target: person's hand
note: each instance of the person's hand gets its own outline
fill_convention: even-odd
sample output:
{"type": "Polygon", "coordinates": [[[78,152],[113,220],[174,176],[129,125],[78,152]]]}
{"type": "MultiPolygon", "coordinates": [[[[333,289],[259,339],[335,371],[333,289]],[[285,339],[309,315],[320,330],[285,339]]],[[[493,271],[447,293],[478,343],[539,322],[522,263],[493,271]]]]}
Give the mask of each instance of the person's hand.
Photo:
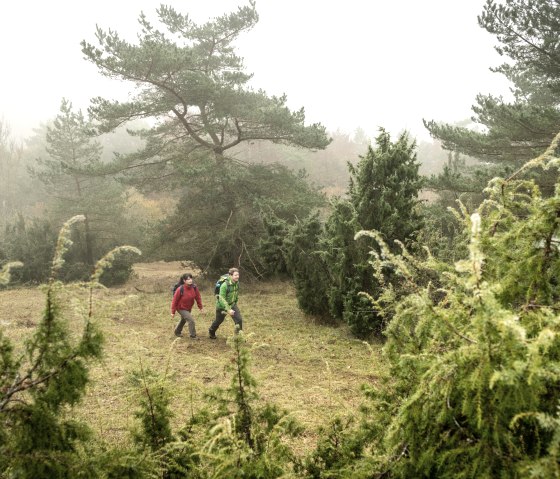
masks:
{"type": "Polygon", "coordinates": [[[205,314],[205,309],[203,308],[201,308],[200,311],[202,314],[205,314]]]}
{"type": "Polygon", "coordinates": [[[235,312],[232,308],[229,312],[230,316],[231,316],[233,317],[235,313],[235,312]]]}
{"type": "Polygon", "coordinates": [[[171,313],[171,318],[173,319],[175,315],[174,313],[171,313]]]}

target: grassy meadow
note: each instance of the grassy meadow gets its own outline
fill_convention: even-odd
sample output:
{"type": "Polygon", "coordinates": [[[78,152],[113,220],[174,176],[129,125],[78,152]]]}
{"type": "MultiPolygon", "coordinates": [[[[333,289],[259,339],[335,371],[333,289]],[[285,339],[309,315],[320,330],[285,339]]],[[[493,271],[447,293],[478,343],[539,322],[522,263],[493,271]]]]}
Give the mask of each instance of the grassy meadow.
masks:
{"type": "MultiPolygon", "coordinates": [[[[93,320],[102,328],[105,339],[103,360],[90,364],[90,384],[83,402],[69,414],[76,415],[107,441],[115,443],[129,440],[128,432],[134,427],[138,391],[131,386],[130,375],[133,370],[150,369],[168,375],[173,395],[174,425],[179,428],[191,414],[204,404],[203,393],[216,386],[226,387],[231,382],[231,373],[226,369],[234,354],[225,340],[234,333],[233,321],[227,318],[217,332],[218,340],[209,340],[207,330],[214,316],[213,284],[198,282],[206,311],[205,315],[194,309],[199,341],[190,340],[186,325],[184,338],[175,338],[173,331],[176,320],[170,318],[171,286],[185,269],[178,263],[136,264],[134,277],[123,287],[94,291],[93,320]]],[[[375,383],[382,366],[379,344],[367,344],[352,337],[346,327],[336,327],[316,324],[298,310],[292,285],[284,282],[244,284],[241,277],[240,307],[244,320],[244,331],[252,358],[250,370],[258,383],[258,393],[263,400],[273,402],[291,412],[305,428],[304,434],[296,440],[295,449],[303,452],[314,446],[318,427],[337,415],[355,411],[364,400],[360,385],[375,383]]],[[[40,319],[44,305],[44,293],[41,288],[19,288],[0,291],[0,326],[17,348],[29,336],[40,319]]],[[[88,308],[88,294],[85,289],[65,292],[62,303],[71,328],[79,334],[88,308]]]]}

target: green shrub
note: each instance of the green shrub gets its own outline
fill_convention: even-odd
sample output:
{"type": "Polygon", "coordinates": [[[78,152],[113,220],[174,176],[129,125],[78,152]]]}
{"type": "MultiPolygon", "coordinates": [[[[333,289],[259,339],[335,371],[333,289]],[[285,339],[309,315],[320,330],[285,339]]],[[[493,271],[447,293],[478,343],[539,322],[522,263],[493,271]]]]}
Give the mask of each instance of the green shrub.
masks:
{"type": "Polygon", "coordinates": [[[385,434],[372,439],[373,457],[365,459],[372,468],[372,474],[399,478],[422,477],[454,478],[461,477],[515,478],[528,477],[560,477],[558,408],[560,403],[560,282],[556,279],[560,268],[560,253],[555,242],[560,214],[560,182],[553,197],[545,198],[533,181],[520,179],[522,174],[534,167],[550,169],[560,163],[555,155],[560,135],[546,152],[506,180],[497,178],[489,184],[486,199],[475,214],[464,218],[466,230],[470,232],[469,257],[455,263],[454,268],[431,257],[418,258],[405,251],[401,254],[393,254],[376,233],[364,233],[376,238],[383,255],[373,257],[374,268],[390,263],[409,285],[410,294],[396,298],[392,286],[388,283],[376,307],[386,305],[394,314],[387,328],[384,354],[390,362],[390,387],[371,388],[369,395],[374,406],[369,409],[368,428],[375,422],[385,425],[385,434]],[[417,268],[431,271],[437,278],[437,284],[418,281],[417,268]]]}
{"type": "Polygon", "coordinates": [[[60,308],[63,285],[54,279],[63,264],[63,256],[71,242],[69,238],[70,226],[80,218],[74,218],[65,224],[60,233],[52,264],[50,281],[46,293],[46,304],[42,318],[30,340],[25,343],[25,353],[16,357],[12,345],[0,332],[0,441],[0,476],[5,477],[33,478],[44,477],[77,477],[79,471],[86,477],[96,477],[87,473],[91,465],[89,459],[81,456],[82,447],[87,449],[91,436],[86,425],[68,418],[61,412],[81,401],[88,379],[88,362],[101,356],[102,335],[88,317],[85,322],[81,337],[75,343],[72,339],[60,308]]]}
{"type": "Polygon", "coordinates": [[[327,267],[317,249],[322,235],[322,228],[318,213],[302,220],[298,220],[289,231],[284,243],[287,268],[294,282],[298,304],[305,313],[322,317],[328,316],[329,309],[326,297],[330,279],[327,267]]]}
{"type": "Polygon", "coordinates": [[[248,369],[250,357],[243,334],[239,333],[229,341],[232,347],[232,356],[228,366],[233,376],[229,388],[217,388],[207,393],[205,408],[193,414],[185,426],[174,437],[169,427],[170,411],[168,404],[170,386],[165,379],[150,376],[149,381],[141,379],[139,390],[143,395],[137,417],[142,422],[136,437],[137,443],[149,446],[151,457],[158,457],[163,478],[181,478],[185,477],[227,479],[243,478],[266,479],[286,476],[293,472],[295,457],[285,439],[301,433],[301,428],[289,414],[271,403],[259,403],[256,384],[248,369]]]}
{"type": "MultiPolygon", "coordinates": [[[[64,256],[72,244],[71,235],[71,226],[83,220],[84,216],[76,216],[65,223],[60,231],[54,252],[46,293],[46,303],[42,317],[31,337],[23,343],[23,350],[15,354],[15,348],[0,329],[0,477],[27,478],[92,478],[105,477],[106,472],[121,470],[114,461],[109,460],[110,453],[99,450],[87,425],[71,418],[67,411],[80,402],[85,392],[89,379],[88,375],[89,363],[102,355],[102,335],[92,319],[91,293],[101,274],[121,250],[132,252],[130,247],[116,248],[98,262],[90,281],[90,302],[81,333],[76,338],[65,319],[63,305],[71,290],[57,279],[64,268],[64,256]]],[[[0,283],[5,283],[9,276],[8,267],[0,270],[0,283]]]]}
{"type": "Polygon", "coordinates": [[[54,254],[57,237],[57,229],[49,220],[39,219],[25,220],[23,216],[19,215],[15,222],[6,226],[3,237],[0,242],[0,248],[5,261],[19,261],[24,265],[13,273],[12,283],[42,283],[48,279],[50,271],[50,264],[54,254]]]}
{"type": "Polygon", "coordinates": [[[416,144],[404,132],[394,143],[385,130],[381,129],[374,146],[370,146],[355,166],[348,164],[351,178],[346,198],[336,198],[331,204],[331,210],[323,228],[317,216],[308,219],[293,228],[286,242],[287,263],[295,285],[299,304],[302,310],[309,314],[330,315],[334,320],[346,322],[357,337],[365,338],[373,334],[380,334],[390,318],[389,314],[382,315],[360,296],[364,292],[376,299],[381,293],[383,282],[393,281],[398,289],[399,278],[384,270],[380,276],[372,276],[366,255],[370,247],[364,238],[356,242],[355,235],[362,229],[374,229],[380,232],[392,251],[399,247],[396,243],[412,244],[423,224],[418,197],[423,181],[418,172],[419,165],[415,152],[416,144]]]}
{"type": "Polygon", "coordinates": [[[133,263],[136,258],[134,253],[125,253],[118,256],[114,261],[111,268],[104,271],[100,278],[100,283],[107,287],[121,285],[128,281],[133,273],[133,263]]]}
{"type": "Polygon", "coordinates": [[[285,276],[287,273],[287,266],[285,256],[285,247],[284,243],[287,235],[289,227],[288,222],[277,217],[271,212],[267,213],[262,213],[263,234],[258,243],[258,255],[264,268],[263,273],[264,277],[285,276]]]}
{"type": "Polygon", "coordinates": [[[355,468],[359,459],[363,456],[365,443],[361,438],[352,418],[336,418],[327,425],[320,428],[318,432],[319,436],[318,444],[312,453],[305,458],[302,463],[298,465],[298,471],[302,476],[312,479],[358,477],[355,468]]]}
{"type": "Polygon", "coordinates": [[[284,264],[278,250],[279,233],[273,230],[282,227],[282,223],[293,224],[295,218],[307,216],[312,210],[323,203],[324,199],[315,187],[309,184],[303,174],[295,173],[282,165],[246,165],[232,164],[228,161],[218,166],[212,161],[202,160],[195,165],[180,170],[190,184],[194,176],[198,180],[186,190],[173,213],[154,228],[151,240],[153,251],[157,251],[160,258],[168,260],[184,259],[186,253],[212,275],[218,274],[243,260],[241,267],[246,273],[258,278],[283,272],[284,264]],[[208,215],[209,204],[213,214],[208,215]]]}

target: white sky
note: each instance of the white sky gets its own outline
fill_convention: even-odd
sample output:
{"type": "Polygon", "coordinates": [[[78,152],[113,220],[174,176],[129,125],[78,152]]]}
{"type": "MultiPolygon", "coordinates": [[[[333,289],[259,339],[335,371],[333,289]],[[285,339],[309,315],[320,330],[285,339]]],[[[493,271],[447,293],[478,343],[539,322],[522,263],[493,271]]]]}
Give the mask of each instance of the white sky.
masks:
{"type": "MultiPolygon", "coordinates": [[[[290,108],[305,107],[308,122],[321,122],[331,131],[338,129],[350,133],[360,126],[371,137],[376,136],[377,128],[382,125],[394,134],[406,128],[419,139],[429,139],[421,118],[455,122],[471,116],[471,107],[478,92],[508,95],[507,83],[500,75],[490,72],[489,68],[503,62],[494,49],[496,39],[477,25],[477,18],[486,0],[345,0],[340,2],[321,0],[256,0],[260,19],[256,27],[238,40],[238,54],[245,58],[246,70],[255,74],[251,85],[275,95],[287,94],[290,108]]],[[[0,117],[10,126],[14,136],[21,138],[31,134],[33,127],[57,115],[62,97],[70,99],[76,108],[86,109],[90,98],[96,96],[114,97],[122,95],[124,84],[103,78],[91,64],[83,59],[79,42],[84,39],[93,43],[96,23],[105,29],[111,28],[132,40],[137,29],[137,17],[142,9],[150,19],[156,19],[155,9],[163,2],[154,0],[101,0],[93,1],[65,0],[9,0],[0,6],[0,117]]],[[[197,22],[235,10],[242,0],[170,0],[166,2],[182,13],[188,12],[197,22]]]]}

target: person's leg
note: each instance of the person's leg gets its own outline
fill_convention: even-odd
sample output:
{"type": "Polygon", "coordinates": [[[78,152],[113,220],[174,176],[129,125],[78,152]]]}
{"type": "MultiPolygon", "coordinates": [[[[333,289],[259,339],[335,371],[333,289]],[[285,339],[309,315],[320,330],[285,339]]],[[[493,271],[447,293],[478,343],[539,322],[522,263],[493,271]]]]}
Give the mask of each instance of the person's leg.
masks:
{"type": "Polygon", "coordinates": [[[182,317],[186,319],[188,325],[189,333],[190,337],[192,338],[196,337],[196,331],[194,318],[191,313],[192,312],[186,311],[182,311],[182,317]]]}
{"type": "Polygon", "coordinates": [[[184,310],[179,310],[180,318],[180,319],[175,328],[174,332],[176,336],[181,336],[183,328],[187,320],[187,318],[183,314],[188,312],[184,310]]]}
{"type": "Polygon", "coordinates": [[[210,325],[209,331],[210,337],[215,337],[215,334],[217,330],[225,318],[224,311],[217,309],[216,308],[216,313],[214,322],[210,325]]]}
{"type": "Polygon", "coordinates": [[[241,331],[243,329],[242,326],[242,316],[240,311],[237,305],[235,305],[231,308],[234,310],[233,322],[234,321],[236,328],[237,331],[241,331]]]}

